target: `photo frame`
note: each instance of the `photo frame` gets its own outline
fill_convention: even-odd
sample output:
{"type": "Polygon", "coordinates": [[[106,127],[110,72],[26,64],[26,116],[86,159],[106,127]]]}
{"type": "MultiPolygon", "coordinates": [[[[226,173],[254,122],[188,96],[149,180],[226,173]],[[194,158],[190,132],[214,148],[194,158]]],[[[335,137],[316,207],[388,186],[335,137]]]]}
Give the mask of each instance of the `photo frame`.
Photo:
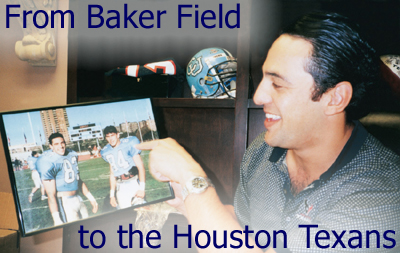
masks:
{"type": "Polygon", "coordinates": [[[139,143],[159,139],[150,98],[78,104],[0,113],[0,128],[21,234],[27,236],[46,231],[79,221],[117,212],[123,209],[134,208],[175,198],[169,182],[159,182],[153,178],[148,169],[148,159],[149,151],[138,151],[134,146],[139,143]]]}

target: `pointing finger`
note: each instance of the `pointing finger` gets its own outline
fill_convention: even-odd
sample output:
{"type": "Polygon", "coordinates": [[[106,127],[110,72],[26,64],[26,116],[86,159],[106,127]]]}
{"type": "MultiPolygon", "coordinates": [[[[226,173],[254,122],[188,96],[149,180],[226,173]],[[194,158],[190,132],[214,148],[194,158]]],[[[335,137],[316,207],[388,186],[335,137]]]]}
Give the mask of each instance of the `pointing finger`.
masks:
{"type": "Polygon", "coordinates": [[[135,148],[141,150],[151,150],[157,146],[159,142],[159,140],[152,140],[154,141],[145,142],[135,145],[135,148]]]}

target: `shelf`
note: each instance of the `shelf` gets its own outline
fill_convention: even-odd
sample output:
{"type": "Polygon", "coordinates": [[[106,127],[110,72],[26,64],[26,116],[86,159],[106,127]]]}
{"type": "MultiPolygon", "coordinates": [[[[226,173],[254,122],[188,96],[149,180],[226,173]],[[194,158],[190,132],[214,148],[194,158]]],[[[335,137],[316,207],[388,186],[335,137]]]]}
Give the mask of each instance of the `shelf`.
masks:
{"type": "MultiPolygon", "coordinates": [[[[153,106],[157,107],[168,108],[220,108],[235,109],[235,99],[204,99],[182,98],[153,98],[152,100],[153,106]]],[[[103,97],[84,97],[80,98],[80,102],[86,102],[103,101],[106,99],[103,97]]],[[[248,109],[261,109],[264,107],[261,105],[255,105],[252,99],[248,99],[247,105],[248,109]]]]}
{"type": "MultiPolygon", "coordinates": [[[[153,98],[152,100],[153,106],[157,107],[170,108],[218,108],[235,109],[235,105],[236,99],[207,99],[185,98],[153,98]]],[[[254,104],[253,99],[248,99],[247,104],[247,109],[262,109],[263,107],[262,105],[258,105],[254,104]]],[[[90,98],[85,96],[84,98],[80,98],[81,102],[85,102],[102,101],[105,99],[102,97],[94,97],[90,98]]]]}
{"type": "Polygon", "coordinates": [[[152,100],[153,106],[158,107],[169,108],[173,108],[177,107],[182,108],[223,108],[234,109],[235,107],[235,100],[233,99],[204,99],[182,98],[155,98],[153,99],[152,100]]]}
{"type": "MultiPolygon", "coordinates": [[[[153,106],[157,107],[168,108],[220,108],[235,109],[235,99],[204,99],[182,98],[152,98],[152,102],[153,106]]],[[[78,99],[80,103],[88,102],[103,101],[107,100],[107,98],[101,97],[82,97],[78,99]]],[[[108,98],[114,100],[117,98],[108,98]]]]}

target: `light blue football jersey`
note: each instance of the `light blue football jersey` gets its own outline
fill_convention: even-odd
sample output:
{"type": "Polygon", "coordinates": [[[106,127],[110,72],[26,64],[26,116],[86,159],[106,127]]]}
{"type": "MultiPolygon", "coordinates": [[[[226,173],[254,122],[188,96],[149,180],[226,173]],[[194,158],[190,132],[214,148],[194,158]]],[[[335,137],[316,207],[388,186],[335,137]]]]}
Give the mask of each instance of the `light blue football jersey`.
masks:
{"type": "Polygon", "coordinates": [[[140,154],[141,151],[135,148],[134,146],[140,143],[138,138],[134,136],[131,136],[126,138],[120,139],[120,143],[117,147],[113,148],[110,144],[107,144],[101,151],[102,158],[112,166],[113,172],[115,177],[121,176],[123,174],[127,173],[132,167],[136,165],[132,159],[134,155],[140,154]]]}
{"type": "Polygon", "coordinates": [[[37,160],[36,165],[38,171],[40,175],[42,180],[50,180],[55,179],[56,183],[56,190],[61,192],[64,191],[73,191],[78,190],[79,173],[78,162],[78,154],[74,151],[70,149],[66,149],[65,155],[62,156],[54,152],[46,152],[37,160]]]}
{"type": "Polygon", "coordinates": [[[29,170],[36,170],[36,163],[38,159],[38,157],[31,157],[33,156],[27,158],[28,167],[31,169],[29,170]]]}

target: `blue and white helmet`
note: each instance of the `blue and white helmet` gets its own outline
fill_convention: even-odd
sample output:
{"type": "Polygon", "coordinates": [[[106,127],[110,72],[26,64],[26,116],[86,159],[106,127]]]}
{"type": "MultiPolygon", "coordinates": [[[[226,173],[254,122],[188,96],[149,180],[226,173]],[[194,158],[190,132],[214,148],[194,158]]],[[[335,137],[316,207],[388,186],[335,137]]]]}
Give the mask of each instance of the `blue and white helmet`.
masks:
{"type": "Polygon", "coordinates": [[[235,58],[227,50],[220,48],[208,48],[200,51],[191,59],[187,67],[186,73],[186,77],[192,93],[193,97],[198,98],[234,98],[236,93],[236,79],[237,63],[235,58]]]}

